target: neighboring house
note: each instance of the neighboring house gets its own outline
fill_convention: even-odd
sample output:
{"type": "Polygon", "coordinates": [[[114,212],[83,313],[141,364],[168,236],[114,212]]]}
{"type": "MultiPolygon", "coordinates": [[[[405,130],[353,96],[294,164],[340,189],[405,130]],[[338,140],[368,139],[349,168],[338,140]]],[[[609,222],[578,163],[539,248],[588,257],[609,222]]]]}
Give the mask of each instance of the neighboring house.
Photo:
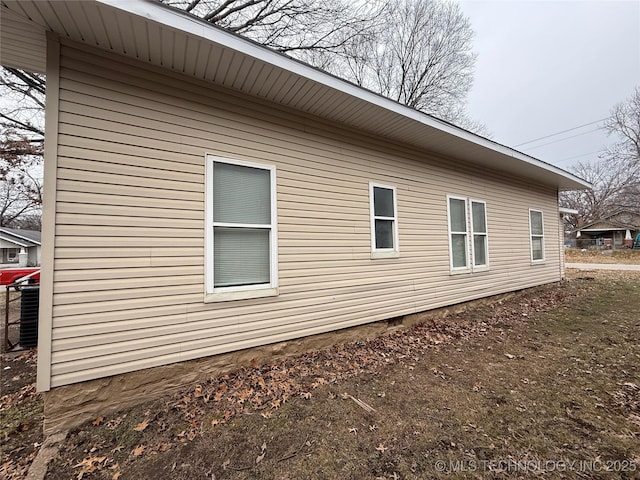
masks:
{"type": "Polygon", "coordinates": [[[577,247],[585,248],[592,246],[616,249],[621,248],[631,248],[633,241],[640,232],[640,215],[634,212],[625,210],[621,210],[585,224],[574,231],[576,238],[576,243],[577,247]]]}
{"type": "Polygon", "coordinates": [[[41,253],[41,232],[29,230],[15,229],[0,227],[0,264],[14,264],[22,266],[36,266],[40,265],[41,253]]]}
{"type": "Polygon", "coordinates": [[[2,1],[2,64],[47,73],[43,248],[37,389],[45,392],[48,429],[55,428],[64,408],[83,410],[66,423],[91,415],[90,403],[143,397],[165,368],[170,386],[189,380],[170,368],[180,362],[194,361],[183,372],[205,371],[205,358],[352,327],[560,280],[562,276],[562,227],[559,219],[558,192],[589,187],[588,183],[556,167],[406,107],[161,4],[148,1],[2,1]]]}

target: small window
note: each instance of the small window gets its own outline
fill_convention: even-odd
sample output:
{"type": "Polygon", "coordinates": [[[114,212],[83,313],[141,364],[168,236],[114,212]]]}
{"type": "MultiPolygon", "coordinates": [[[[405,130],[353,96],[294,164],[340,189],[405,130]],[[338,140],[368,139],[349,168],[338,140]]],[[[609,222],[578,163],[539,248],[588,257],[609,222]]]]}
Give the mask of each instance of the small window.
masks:
{"type": "Polygon", "coordinates": [[[6,250],[6,252],[7,262],[12,263],[18,262],[19,254],[19,249],[17,248],[10,248],[6,250]]]}
{"type": "MultiPolygon", "coordinates": [[[[207,293],[233,292],[275,288],[277,283],[276,209],[275,202],[275,167],[266,166],[209,156],[207,167],[207,247],[206,289],[207,293]]],[[[228,299],[248,297],[235,296],[228,299]]]]}
{"type": "Polygon", "coordinates": [[[473,248],[473,268],[488,267],[488,243],[487,232],[486,209],[486,202],[471,200],[471,210],[472,220],[471,224],[472,228],[473,248]]]}
{"type": "Polygon", "coordinates": [[[393,254],[381,256],[396,256],[399,250],[398,245],[398,231],[397,218],[396,191],[395,187],[384,186],[371,183],[370,188],[372,253],[393,254]]]}
{"type": "Polygon", "coordinates": [[[540,262],[544,261],[544,238],[543,215],[542,211],[529,209],[530,221],[531,255],[532,262],[540,262]]]}
{"type": "Polygon", "coordinates": [[[450,262],[452,271],[468,270],[468,240],[467,217],[467,205],[466,198],[448,197],[449,236],[450,238],[450,262]]]}

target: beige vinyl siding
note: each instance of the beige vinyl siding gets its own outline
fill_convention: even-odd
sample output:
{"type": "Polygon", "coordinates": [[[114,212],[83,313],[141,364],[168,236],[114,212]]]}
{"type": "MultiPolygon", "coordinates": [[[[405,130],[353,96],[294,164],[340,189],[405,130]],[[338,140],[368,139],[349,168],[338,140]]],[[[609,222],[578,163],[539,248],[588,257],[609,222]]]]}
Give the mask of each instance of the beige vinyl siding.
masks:
{"type": "Polygon", "coordinates": [[[491,171],[481,171],[453,159],[440,158],[333,126],[287,110],[125,59],[67,43],[62,45],[60,80],[60,112],[52,332],[52,387],[366,323],[544,283],[559,280],[556,190],[491,171]],[[204,175],[206,154],[277,166],[279,296],[274,297],[204,304],[204,175]],[[486,200],[490,271],[450,276],[446,194],[486,200]],[[396,187],[400,258],[371,259],[369,181],[396,187]],[[529,207],[544,211],[546,263],[530,265],[529,207]]]}
{"type": "Polygon", "coordinates": [[[0,65],[24,69],[32,72],[45,73],[46,59],[46,40],[45,29],[8,9],[2,5],[0,13],[0,30],[2,34],[2,43],[0,47],[0,65]]]}

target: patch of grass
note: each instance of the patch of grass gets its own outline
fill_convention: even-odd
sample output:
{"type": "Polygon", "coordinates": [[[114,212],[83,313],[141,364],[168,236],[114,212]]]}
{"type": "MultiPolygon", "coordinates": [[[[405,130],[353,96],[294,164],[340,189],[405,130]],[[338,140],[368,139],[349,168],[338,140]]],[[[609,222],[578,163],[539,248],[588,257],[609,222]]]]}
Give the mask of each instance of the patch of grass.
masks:
{"type": "MultiPolygon", "coordinates": [[[[449,318],[365,344],[345,348],[348,357],[362,366],[358,374],[342,376],[310,390],[311,396],[292,396],[277,408],[244,408],[222,425],[214,402],[206,403],[191,395],[194,390],[146,405],[78,429],[68,437],[47,478],[88,478],[109,478],[120,472],[124,478],[309,479],[474,478],[586,478],[637,479],[640,461],[640,275],[633,272],[590,272],[589,277],[578,273],[566,282],[517,293],[495,304],[477,306],[449,318]],[[146,420],[149,425],[138,432],[134,429],[146,420]],[[432,341],[436,329],[443,341],[432,341]],[[369,412],[353,398],[376,410],[369,412]],[[83,461],[92,468],[73,467],[83,461]]],[[[313,366],[331,360],[327,355],[310,354],[273,368],[299,363],[310,378],[313,366]]],[[[241,391],[256,383],[242,386],[242,379],[255,380],[265,366],[221,382],[241,391]]]]}
{"type": "Polygon", "coordinates": [[[584,250],[578,249],[565,249],[565,261],[573,263],[592,263],[615,264],[640,264],[640,250],[623,249],[613,250],[608,250],[588,249],[584,250]]]}

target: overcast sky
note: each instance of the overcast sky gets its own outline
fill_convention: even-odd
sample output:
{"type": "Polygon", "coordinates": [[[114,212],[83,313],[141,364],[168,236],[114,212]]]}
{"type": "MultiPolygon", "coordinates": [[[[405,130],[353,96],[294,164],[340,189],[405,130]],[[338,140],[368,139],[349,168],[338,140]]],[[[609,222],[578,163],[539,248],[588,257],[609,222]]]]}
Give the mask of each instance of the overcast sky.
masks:
{"type": "Polygon", "coordinates": [[[598,127],[598,123],[525,145],[519,144],[606,118],[615,104],[631,96],[636,85],[640,86],[640,0],[616,1],[612,0],[584,1],[460,0],[461,8],[469,18],[475,32],[474,49],[477,55],[474,86],[469,97],[468,109],[470,116],[486,125],[496,141],[563,168],[581,161],[596,160],[600,151],[611,141],[598,127]],[[563,141],[557,141],[570,136],[576,137],[563,141]]]}

